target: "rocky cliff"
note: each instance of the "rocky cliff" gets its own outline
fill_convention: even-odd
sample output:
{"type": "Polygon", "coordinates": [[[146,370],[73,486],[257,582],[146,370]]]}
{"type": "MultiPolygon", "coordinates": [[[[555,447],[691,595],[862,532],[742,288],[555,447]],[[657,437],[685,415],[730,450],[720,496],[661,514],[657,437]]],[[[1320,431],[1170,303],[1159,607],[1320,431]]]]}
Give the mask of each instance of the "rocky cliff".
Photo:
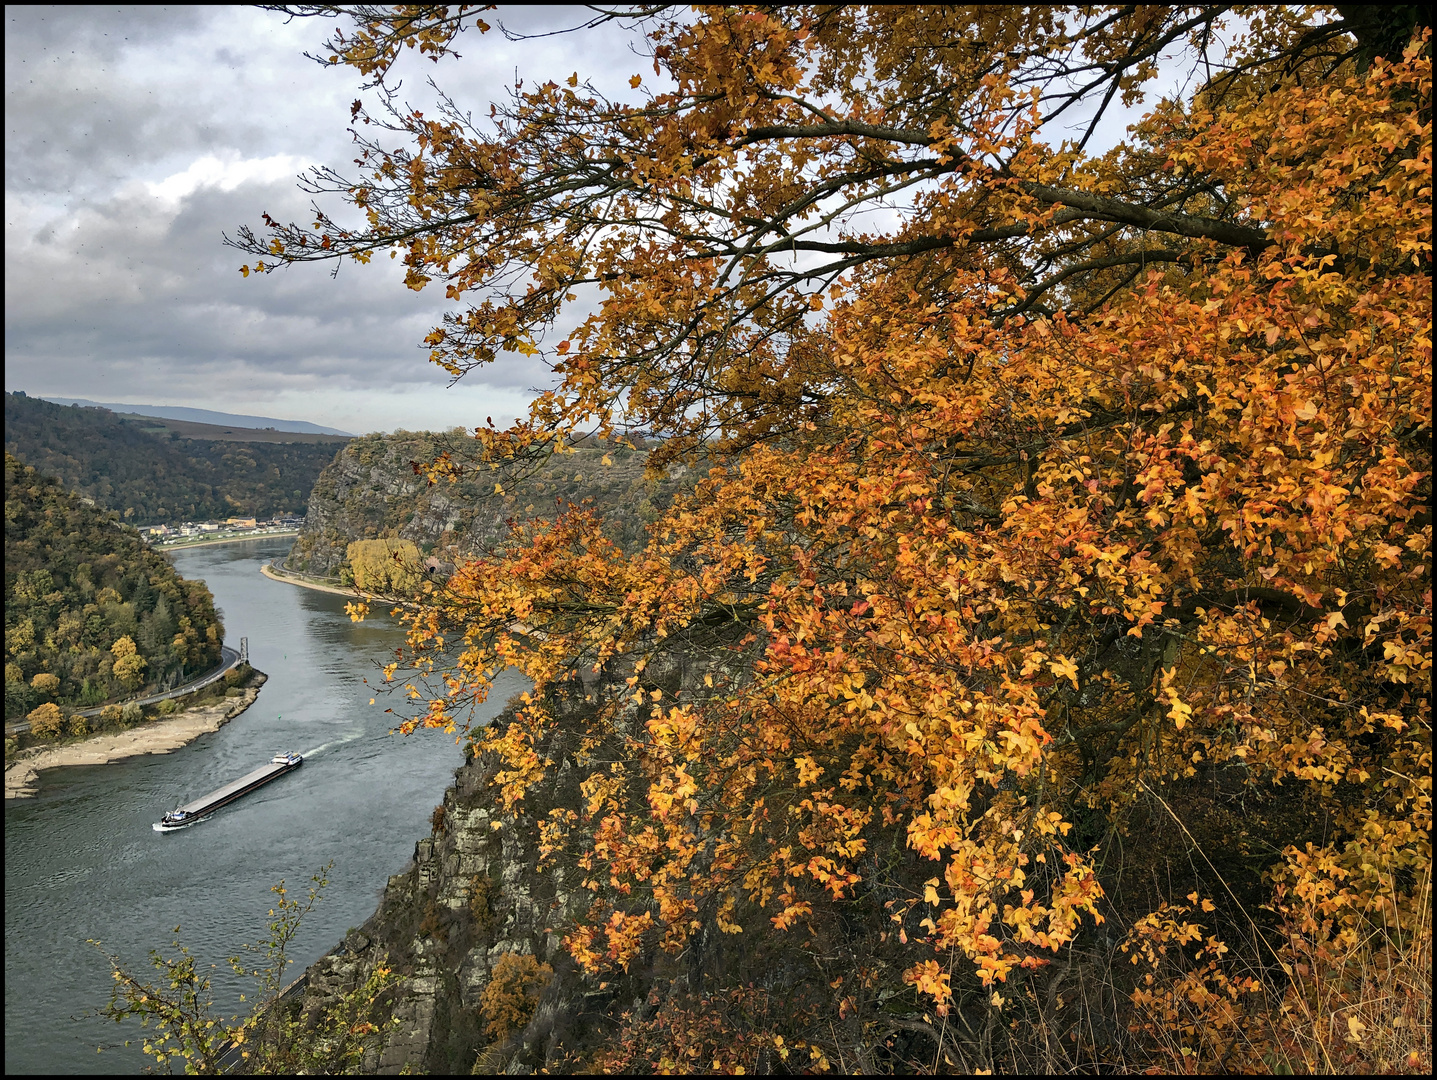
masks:
{"type": "Polygon", "coordinates": [[[640,542],[645,524],[656,517],[656,508],[693,477],[681,467],[661,481],[644,477],[646,451],[587,445],[554,457],[533,475],[497,490],[494,473],[469,471],[460,481],[431,483],[413,468],[448,450],[457,457],[473,445],[463,434],[398,432],[390,435],[370,435],[347,444],[317,479],[309,499],[306,523],[284,565],[290,570],[319,578],[338,580],[350,541],[394,537],[413,541],[423,554],[445,562],[485,553],[509,537],[509,522],[539,515],[552,517],[558,507],[591,504],[603,515],[612,538],[629,550],[640,542]]]}
{"type": "MultiPolygon", "coordinates": [[[[308,970],[300,1009],[317,1024],[382,967],[399,976],[380,999],[375,1019],[393,1018],[392,1024],[362,1061],[363,1073],[472,1073],[706,1071],[717,1060],[725,1071],[803,1071],[841,1044],[860,1071],[891,1070],[917,1053],[932,1057],[930,1025],[893,1016],[861,1024],[849,995],[865,996],[854,978],[898,980],[897,932],[878,892],[834,914],[815,911],[803,934],[773,935],[765,912],[750,913],[741,932],[699,931],[676,956],[664,951],[655,935],[625,968],[587,976],[570,958],[563,939],[573,919],[589,913],[597,895],[580,863],[585,844],[540,865],[540,825],[555,808],[584,810],[580,781],[597,756],[609,760],[612,748],[581,747],[575,734],[591,705],[635,673],[628,669],[606,674],[544,702],[558,723],[536,752],[553,764],[513,813],[501,809],[492,784],[501,764],[484,753],[469,756],[435,812],[431,834],[417,840],[412,861],[389,880],[374,916],[308,970]],[[522,964],[552,975],[508,1030],[493,1031],[493,985],[522,964]],[[821,1042],[814,1035],[814,1016],[846,1016],[821,1042]],[[786,1055],[800,1047],[804,1052],[790,1064],[786,1055]]],[[[715,641],[659,659],[644,670],[638,685],[678,696],[721,667],[715,641]]],[[[616,716],[614,738],[621,742],[640,726],[637,704],[616,716]]],[[[891,1004],[911,1012],[911,992],[891,1004]]],[[[495,722],[508,723],[517,704],[513,703],[495,722]]]]}
{"type": "MultiPolygon", "coordinates": [[[[545,781],[529,792],[519,814],[500,811],[491,784],[499,764],[483,755],[468,757],[434,814],[432,834],[417,841],[411,863],[389,879],[376,914],[307,972],[302,1011],[316,1018],[367,981],[378,967],[392,968],[401,977],[382,1000],[383,1012],[398,1022],[363,1062],[363,1072],[503,1073],[551,1070],[592,1072],[624,1010],[652,1011],[663,995],[687,984],[687,966],[656,951],[621,976],[599,980],[583,976],[564,951],[563,932],[570,919],[587,911],[594,899],[573,862],[540,867],[538,825],[552,808],[582,806],[574,751],[561,726],[541,752],[556,764],[545,781]],[[503,1038],[488,1034],[480,999],[504,957],[530,957],[554,971],[531,1018],[503,1038]]],[[[561,719],[587,707],[577,694],[549,702],[561,719]]],[[[676,668],[648,673],[674,688],[687,674],[676,668]]],[[[514,705],[495,721],[507,723],[514,705]]]]}

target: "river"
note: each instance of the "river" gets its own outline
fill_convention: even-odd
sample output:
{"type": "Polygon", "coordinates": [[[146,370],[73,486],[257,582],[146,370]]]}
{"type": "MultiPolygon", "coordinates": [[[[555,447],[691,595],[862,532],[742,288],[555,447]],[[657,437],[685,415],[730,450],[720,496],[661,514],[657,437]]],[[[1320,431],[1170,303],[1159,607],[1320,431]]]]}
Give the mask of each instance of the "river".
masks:
{"type": "MultiPolygon", "coordinates": [[[[173,552],[168,556],[182,576],[206,580],[224,617],[226,643],[234,647],[247,636],[252,664],[270,676],[254,706],[222,728],[175,752],[104,765],[46,771],[36,799],[7,801],[5,813],[5,1071],[10,1074],[139,1072],[150,1061],[140,1052],[139,1025],[117,1026],[92,1014],[107,1001],[111,981],[103,958],[85,939],[96,938],[139,970],[152,947],[168,952],[174,928],[199,959],[212,964],[215,999],[225,1017],[238,1010],[242,985],[224,962],[244,942],[257,942],[265,931],[271,885],[284,878],[293,896],[301,895],[312,873],[333,859],[331,884],[291,949],[290,980],[373,913],[387,878],[405,865],[463,755],[451,736],[436,731],[392,736],[386,696],[368,705],[379,662],[403,642],[401,627],[378,613],[357,625],[343,612],[345,598],[270,580],[259,573],[262,562],[289,550],[284,538],[173,552]],[[161,835],[150,828],[164,811],[209,791],[291,748],[307,754],[304,766],[190,829],[161,835]]],[[[485,707],[487,720],[522,683],[506,675],[485,707]]]]}

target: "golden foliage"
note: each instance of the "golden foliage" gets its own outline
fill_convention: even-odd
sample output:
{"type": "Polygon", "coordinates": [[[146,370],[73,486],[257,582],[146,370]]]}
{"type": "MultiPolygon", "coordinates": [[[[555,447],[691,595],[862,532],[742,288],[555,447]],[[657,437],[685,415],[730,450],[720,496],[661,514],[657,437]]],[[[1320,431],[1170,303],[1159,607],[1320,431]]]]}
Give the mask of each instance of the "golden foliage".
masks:
{"type": "MultiPolygon", "coordinates": [[[[146,660],[135,652],[131,652],[120,656],[114,663],[113,672],[116,678],[128,689],[134,689],[140,686],[144,680],[144,672],[148,665],[146,660]]],[[[122,638],[121,641],[128,641],[128,638],[122,638]]]]}
{"type": "Polygon", "coordinates": [[[500,955],[491,972],[489,981],[481,993],[479,1009],[486,1022],[484,1031],[493,1042],[500,1042],[527,1026],[537,1008],[541,994],[554,974],[549,964],[542,964],[532,955],[506,952],[500,955]]]}
{"type": "Polygon", "coordinates": [[[402,594],[412,591],[423,577],[418,549],[412,541],[391,539],[352,541],[347,548],[347,560],[352,568],[355,585],[362,591],[389,595],[402,594]]]}
{"type": "Polygon", "coordinates": [[[42,704],[27,715],[31,733],[42,738],[55,738],[61,733],[64,716],[58,705],[48,702],[42,704]]]}
{"type": "MultiPolygon", "coordinates": [[[[570,857],[596,899],[565,940],[585,972],[627,967],[653,945],[678,955],[710,921],[724,932],[802,933],[821,909],[885,901],[905,953],[902,978],[941,1019],[976,989],[993,1003],[1115,915],[1143,975],[1130,997],[1139,1026],[1187,1037],[1184,1068],[1220,1068],[1240,1051],[1250,1005],[1284,997],[1268,971],[1314,949],[1377,972],[1378,929],[1404,948],[1428,934],[1431,807],[1431,83],[1428,33],[1377,40],[1312,8],[1254,11],[1195,91],[1151,105],[1122,144],[1096,155],[1057,121],[1075,103],[1138,102],[1164,48],[1207,57],[1220,10],[894,7],[704,9],[685,17],[653,12],[646,32],[662,86],[636,106],[608,101],[575,79],[523,88],[481,134],[456,109],[390,114],[414,145],[396,152],[360,137],[363,179],[314,178],[367,212],[370,230],[278,225],[239,244],[281,263],[402,251],[411,289],[440,277],[459,309],[427,337],[433,361],[457,376],[507,351],[544,355],[562,378],[511,431],[475,430],[505,484],[590,423],[606,436],[629,424],[660,436],[650,467],[707,456],[710,478],[660,516],[637,554],[619,552],[586,510],[528,522],[522,543],[461,567],[428,605],[408,613],[414,726],[447,727],[510,666],[534,683],[513,723],[483,733],[503,811],[515,814],[555,763],[544,752],[559,724],[577,725],[583,805],[550,813],[540,833],[548,858],[570,857]],[[1211,899],[1148,904],[1107,858],[1138,814],[1162,811],[1181,827],[1211,899]],[[1241,820],[1199,843],[1168,800],[1203,786],[1215,821],[1221,799],[1320,807],[1320,827],[1241,820]],[[593,312],[546,352],[542,340],[581,284],[603,295],[593,312]],[[1227,881],[1239,869],[1270,909],[1260,927],[1227,881]],[[1214,921],[1253,930],[1240,971],[1214,921]],[[907,851],[915,868],[880,883],[877,851],[907,851]],[[658,677],[674,657],[704,656],[704,676],[658,677]],[[582,684],[585,710],[555,708],[582,684]]],[[[424,17],[403,26],[362,17],[367,46],[334,56],[382,82],[394,50],[422,39],[444,56],[455,24],[424,17]]]]}

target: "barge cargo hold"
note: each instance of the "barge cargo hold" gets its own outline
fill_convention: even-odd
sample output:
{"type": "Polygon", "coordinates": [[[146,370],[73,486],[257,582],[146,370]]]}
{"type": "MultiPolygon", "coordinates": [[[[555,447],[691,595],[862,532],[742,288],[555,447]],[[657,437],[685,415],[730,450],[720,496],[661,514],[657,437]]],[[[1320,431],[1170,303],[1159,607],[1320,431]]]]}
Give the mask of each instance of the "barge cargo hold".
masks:
{"type": "Polygon", "coordinates": [[[164,815],[161,821],[152,826],[155,831],[168,832],[187,827],[209,816],[215,811],[300,766],[304,757],[296,753],[276,755],[268,764],[192,802],[164,815]]]}

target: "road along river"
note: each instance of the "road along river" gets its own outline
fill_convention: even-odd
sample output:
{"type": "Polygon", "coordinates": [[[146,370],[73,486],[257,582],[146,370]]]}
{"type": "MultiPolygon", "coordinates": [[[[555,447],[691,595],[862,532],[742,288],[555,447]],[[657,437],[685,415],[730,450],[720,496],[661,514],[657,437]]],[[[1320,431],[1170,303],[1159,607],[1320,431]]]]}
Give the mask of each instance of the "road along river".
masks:
{"type": "MultiPolygon", "coordinates": [[[[310,915],[292,951],[291,979],[372,913],[388,876],[403,868],[462,756],[452,737],[436,731],[391,737],[386,696],[369,706],[378,667],[402,642],[402,630],[378,610],[360,625],[344,614],[344,598],[261,577],[260,564],[289,550],[288,537],[169,553],[182,576],[206,580],[223,612],[227,644],[248,636],[253,665],[270,676],[254,705],[223,728],[169,754],[44,772],[37,798],[11,801],[5,808],[5,1067],[6,1073],[137,1073],[150,1061],[139,1052],[139,1031],[81,1015],[105,1005],[111,982],[103,959],[85,940],[95,937],[140,969],[150,948],[168,949],[174,927],[202,961],[219,965],[212,973],[216,1000],[226,1016],[238,1010],[242,986],[223,959],[264,934],[271,885],[281,879],[299,896],[311,873],[332,859],[335,865],[325,901],[310,915]],[[286,749],[306,754],[305,765],[192,828],[161,835],[150,828],[164,811],[233,780],[286,749]]],[[[487,720],[522,686],[519,676],[506,676],[485,707],[487,720]]]]}

